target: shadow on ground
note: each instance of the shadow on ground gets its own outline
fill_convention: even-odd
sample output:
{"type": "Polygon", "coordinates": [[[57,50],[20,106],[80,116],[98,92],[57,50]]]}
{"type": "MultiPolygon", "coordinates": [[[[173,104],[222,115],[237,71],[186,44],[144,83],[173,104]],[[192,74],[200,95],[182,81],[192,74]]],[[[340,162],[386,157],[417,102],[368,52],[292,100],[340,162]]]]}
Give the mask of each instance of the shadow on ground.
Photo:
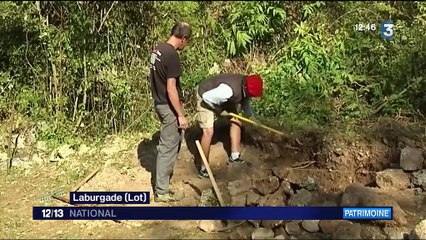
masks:
{"type": "MultiPolygon", "coordinates": [[[[151,174],[151,187],[154,187],[155,179],[157,150],[157,146],[160,138],[160,131],[158,131],[152,135],[150,139],[145,139],[139,143],[137,152],[140,165],[147,171],[151,174]]],[[[185,131],[185,142],[187,150],[189,151],[192,157],[191,161],[195,166],[198,169],[202,161],[197,147],[195,141],[201,139],[202,131],[197,125],[193,125],[185,131]]],[[[216,144],[220,141],[223,145],[225,150],[230,157],[231,151],[229,133],[230,124],[229,120],[223,119],[219,119],[215,122],[214,131],[214,135],[212,141],[212,145],[216,144]]],[[[184,148],[181,149],[183,152],[184,148]]]]}

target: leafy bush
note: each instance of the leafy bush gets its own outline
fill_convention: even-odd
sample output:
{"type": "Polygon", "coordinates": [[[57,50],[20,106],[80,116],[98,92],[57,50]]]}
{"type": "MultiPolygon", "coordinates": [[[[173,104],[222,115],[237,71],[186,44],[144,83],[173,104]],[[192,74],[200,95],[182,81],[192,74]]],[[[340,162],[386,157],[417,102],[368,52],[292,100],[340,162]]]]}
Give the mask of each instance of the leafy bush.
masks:
{"type": "Polygon", "coordinates": [[[158,42],[167,40],[172,25],[177,21],[186,21],[194,28],[194,34],[189,47],[180,53],[184,68],[182,79],[185,94],[188,98],[187,109],[193,112],[195,105],[194,86],[215,71],[228,71],[244,73],[261,73],[265,80],[265,96],[254,104],[260,117],[280,119],[301,125],[317,124],[321,126],[352,122],[378,116],[404,113],[413,118],[426,113],[425,80],[426,63],[425,52],[426,6],[424,2],[298,2],[143,2],[1,2],[0,49],[0,111],[1,120],[11,115],[11,108],[38,121],[42,119],[52,125],[51,130],[44,133],[45,138],[60,142],[73,135],[97,136],[122,131],[150,131],[158,128],[158,120],[153,110],[149,86],[147,65],[151,47],[158,42]],[[388,18],[394,21],[394,41],[380,39],[380,23],[388,18]],[[376,30],[359,32],[354,29],[356,23],[376,24],[376,30]],[[223,67],[226,59],[231,59],[231,67],[223,67]]]}

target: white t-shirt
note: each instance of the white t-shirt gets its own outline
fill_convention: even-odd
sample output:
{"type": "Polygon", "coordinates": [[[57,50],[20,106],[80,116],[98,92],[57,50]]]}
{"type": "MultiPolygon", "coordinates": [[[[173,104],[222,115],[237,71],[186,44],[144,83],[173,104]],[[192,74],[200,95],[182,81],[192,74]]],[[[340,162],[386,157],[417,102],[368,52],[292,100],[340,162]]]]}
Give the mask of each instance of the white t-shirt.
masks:
{"type": "MultiPolygon", "coordinates": [[[[228,101],[228,99],[232,97],[233,93],[232,89],[229,85],[222,83],[219,86],[206,92],[201,96],[204,102],[211,106],[217,105],[218,106],[228,101]]],[[[241,104],[242,109],[244,114],[248,116],[252,116],[254,114],[253,113],[250,106],[250,100],[251,99],[247,98],[241,104]]]]}

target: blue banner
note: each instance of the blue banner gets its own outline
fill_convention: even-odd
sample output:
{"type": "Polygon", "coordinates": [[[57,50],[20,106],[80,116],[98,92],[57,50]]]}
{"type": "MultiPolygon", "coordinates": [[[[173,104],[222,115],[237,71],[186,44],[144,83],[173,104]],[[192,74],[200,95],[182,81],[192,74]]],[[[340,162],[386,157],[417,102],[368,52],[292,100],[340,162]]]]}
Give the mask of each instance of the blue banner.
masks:
{"type": "Polygon", "coordinates": [[[393,215],[391,207],[376,207],[372,208],[368,207],[361,208],[337,207],[33,207],[33,219],[36,220],[331,220],[354,219],[379,220],[391,220],[393,215]],[[349,210],[355,210],[352,214],[349,210]],[[365,212],[360,214],[360,210],[365,212]],[[377,211],[372,214],[372,210],[377,211]],[[370,211],[367,216],[368,209],[370,211]]]}
{"type": "Polygon", "coordinates": [[[150,192],[70,192],[70,203],[73,204],[150,204],[150,192]]]}

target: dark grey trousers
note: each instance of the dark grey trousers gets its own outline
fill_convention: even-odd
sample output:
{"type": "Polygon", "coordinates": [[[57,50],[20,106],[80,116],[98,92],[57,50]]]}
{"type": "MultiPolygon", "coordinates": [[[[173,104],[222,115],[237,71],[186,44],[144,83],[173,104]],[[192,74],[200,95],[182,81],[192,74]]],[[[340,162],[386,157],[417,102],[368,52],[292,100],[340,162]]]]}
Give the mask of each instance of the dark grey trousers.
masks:
{"type": "Polygon", "coordinates": [[[156,105],[155,108],[161,122],[161,130],[159,142],[157,146],[157,150],[158,152],[156,160],[155,188],[154,191],[158,194],[164,194],[169,192],[169,188],[170,180],[176,161],[178,153],[180,138],[180,130],[178,127],[178,122],[177,117],[172,110],[169,105],[156,105]]]}

